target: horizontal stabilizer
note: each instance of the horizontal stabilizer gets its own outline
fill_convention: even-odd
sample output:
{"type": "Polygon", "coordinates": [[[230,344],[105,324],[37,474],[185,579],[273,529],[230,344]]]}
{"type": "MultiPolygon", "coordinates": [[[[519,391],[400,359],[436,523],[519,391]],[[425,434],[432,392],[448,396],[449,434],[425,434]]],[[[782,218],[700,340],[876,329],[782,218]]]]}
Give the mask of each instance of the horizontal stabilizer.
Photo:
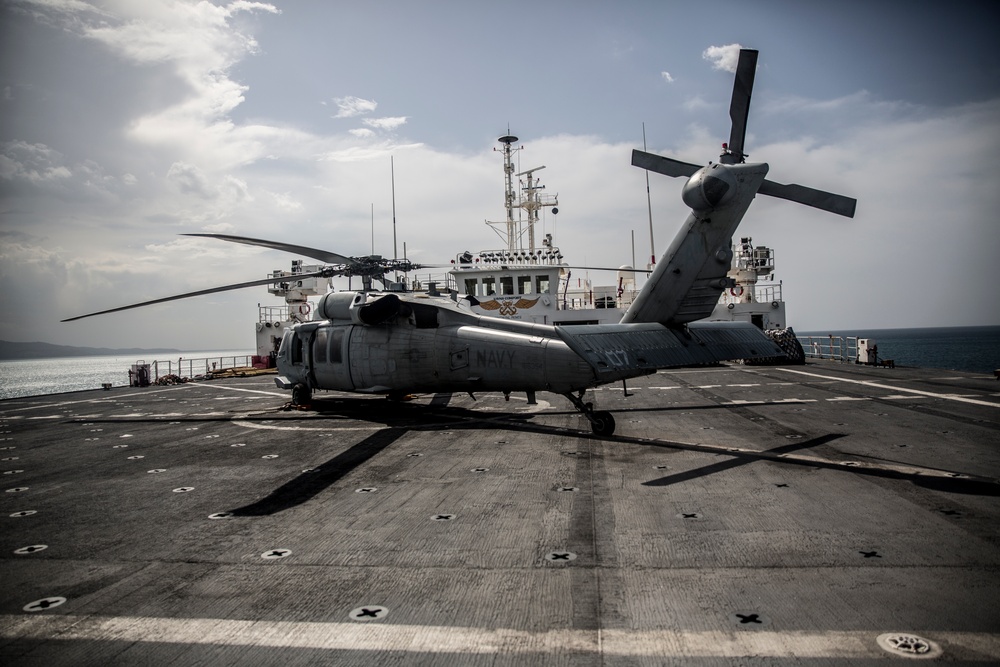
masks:
{"type": "Polygon", "coordinates": [[[782,184],[771,181],[765,180],[759,189],[758,193],[792,201],[844,216],[853,218],[855,213],[857,201],[856,199],[819,190],[796,184],[782,184]]]}
{"type": "Polygon", "coordinates": [[[557,327],[556,331],[566,344],[591,365],[599,379],[614,377],[621,371],[647,370],[651,372],[657,369],[711,363],[731,359],[747,359],[784,356],[783,351],[759,329],[748,322],[700,322],[676,329],[653,323],[557,327]]]}
{"type": "Polygon", "coordinates": [[[701,166],[633,149],[631,165],[673,177],[690,177],[701,168],[701,166]]]}

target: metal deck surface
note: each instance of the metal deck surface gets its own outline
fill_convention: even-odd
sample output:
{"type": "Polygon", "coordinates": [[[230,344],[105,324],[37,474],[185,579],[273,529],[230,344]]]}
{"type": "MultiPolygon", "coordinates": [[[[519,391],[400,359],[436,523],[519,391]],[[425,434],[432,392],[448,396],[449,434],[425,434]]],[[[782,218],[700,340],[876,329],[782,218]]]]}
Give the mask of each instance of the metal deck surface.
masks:
{"type": "Polygon", "coordinates": [[[830,665],[899,662],[907,654],[978,664],[1000,662],[1000,387],[989,376],[923,369],[881,369],[821,362],[788,368],[727,366],[664,372],[638,380],[592,392],[595,404],[616,414],[617,434],[598,438],[563,397],[543,393],[532,407],[520,396],[425,395],[406,403],[332,393],[318,395],[310,411],[281,411],[288,397],[265,377],[10,400],[1,403],[0,662],[6,665],[462,664],[467,665],[830,665]]]}

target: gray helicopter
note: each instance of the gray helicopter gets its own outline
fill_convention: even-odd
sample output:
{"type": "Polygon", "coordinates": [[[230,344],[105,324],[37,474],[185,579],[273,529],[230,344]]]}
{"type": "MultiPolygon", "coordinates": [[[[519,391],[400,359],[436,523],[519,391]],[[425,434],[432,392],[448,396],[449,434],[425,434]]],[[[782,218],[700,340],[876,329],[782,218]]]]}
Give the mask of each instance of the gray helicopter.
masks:
{"type": "MultiPolygon", "coordinates": [[[[364,290],[328,293],[319,300],[312,319],[285,330],[277,355],[277,387],[290,390],[293,404],[308,404],[315,389],[388,395],[397,398],[413,393],[434,393],[524,392],[532,403],[538,390],[563,394],[590,422],[594,434],[611,435],[616,424],[611,412],[597,410],[583,398],[589,388],[654,373],[659,369],[730,360],[784,356],[779,347],[750,322],[698,322],[711,314],[722,290],[733,286],[727,274],[732,257],[731,240],[756,193],[764,193],[853,218],[857,201],[853,199],[797,185],[784,185],[765,180],[768,164],[746,164],[743,151],[748,111],[758,51],[741,50],[731,104],[732,135],[718,163],[700,166],[634,150],[632,164],[664,175],[688,177],[681,196],[692,212],[619,324],[554,326],[488,317],[471,312],[469,297],[455,298],[396,290],[386,275],[422,268],[405,260],[388,260],[377,256],[349,257],[313,248],[246,237],[215,234],[189,234],[292,252],[331,264],[319,271],[294,276],[298,279],[313,277],[361,276],[364,290]],[[383,281],[387,290],[372,290],[373,279],[383,281]]],[[[71,318],[66,321],[199,295],[274,283],[274,277],[183,294],[71,318]]]]}

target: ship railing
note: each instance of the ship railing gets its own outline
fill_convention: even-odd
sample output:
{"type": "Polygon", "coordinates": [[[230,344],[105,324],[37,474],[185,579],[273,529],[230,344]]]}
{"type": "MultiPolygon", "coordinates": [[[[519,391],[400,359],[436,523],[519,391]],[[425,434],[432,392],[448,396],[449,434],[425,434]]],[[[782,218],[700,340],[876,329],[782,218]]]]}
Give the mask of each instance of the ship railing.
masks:
{"type": "Polygon", "coordinates": [[[796,336],[807,358],[836,360],[845,363],[854,363],[858,358],[858,337],[849,336],[827,335],[825,336],[796,336]]]}
{"type": "Polygon", "coordinates": [[[744,293],[737,295],[733,293],[735,288],[724,290],[720,299],[720,303],[724,305],[754,302],[759,303],[773,303],[782,301],[782,287],[779,283],[778,285],[757,285],[754,290],[752,295],[748,295],[744,293]]]}
{"type": "Polygon", "coordinates": [[[280,322],[285,321],[288,317],[288,305],[283,306],[259,306],[259,322],[280,322]]]}
{"type": "MultiPolygon", "coordinates": [[[[154,360],[148,363],[150,371],[150,379],[154,381],[165,376],[173,375],[183,378],[192,378],[227,369],[252,367],[254,355],[248,354],[246,355],[232,355],[213,357],[185,358],[181,356],[177,359],[154,360]]],[[[143,359],[136,362],[136,368],[148,365],[143,359]]]]}
{"type": "Polygon", "coordinates": [[[304,322],[309,321],[312,317],[316,307],[316,302],[305,301],[301,303],[285,305],[286,306],[259,306],[259,318],[258,322],[268,324],[272,323],[276,326],[283,322],[289,321],[293,322],[304,322]]]}
{"type": "Polygon", "coordinates": [[[639,290],[625,290],[619,295],[594,293],[593,289],[589,291],[571,290],[564,294],[560,293],[557,305],[557,310],[579,310],[610,309],[614,308],[627,309],[639,294],[639,290]]]}

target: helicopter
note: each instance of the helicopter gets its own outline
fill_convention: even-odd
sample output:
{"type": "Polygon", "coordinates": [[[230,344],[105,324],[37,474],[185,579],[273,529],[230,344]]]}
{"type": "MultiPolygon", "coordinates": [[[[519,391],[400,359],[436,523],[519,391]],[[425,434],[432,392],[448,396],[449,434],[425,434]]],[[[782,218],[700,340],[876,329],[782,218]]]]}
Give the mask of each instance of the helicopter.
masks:
{"type": "MultiPolygon", "coordinates": [[[[556,326],[483,316],[470,310],[474,297],[442,296],[432,284],[427,293],[410,292],[387,276],[423,267],[405,260],[348,256],[305,246],[225,234],[186,234],[297,253],[329,264],[318,271],[299,274],[294,278],[360,276],[365,287],[359,291],[328,292],[319,299],[311,320],[285,329],[277,354],[277,387],[291,391],[291,404],[307,405],[317,389],[385,395],[396,400],[415,393],[503,393],[524,392],[530,404],[539,390],[561,394],[590,421],[592,432],[605,437],[615,432],[614,415],[584,400],[587,389],[654,373],[659,369],[730,360],[785,356],[779,347],[751,322],[699,322],[711,314],[722,290],[734,286],[727,273],[732,258],[731,239],[757,192],[779,197],[849,217],[855,214],[856,200],[794,184],[784,185],[765,180],[768,164],[747,164],[743,152],[748,112],[758,52],[746,49],[740,52],[730,111],[733,130],[718,162],[704,167],[636,150],[631,164],[666,175],[688,177],[681,196],[691,213],[619,324],[556,326]],[[382,281],[384,290],[373,290],[373,280],[382,281]]],[[[70,318],[63,322],[179,299],[277,282],[273,277],[182,294],[70,318]]]]}

